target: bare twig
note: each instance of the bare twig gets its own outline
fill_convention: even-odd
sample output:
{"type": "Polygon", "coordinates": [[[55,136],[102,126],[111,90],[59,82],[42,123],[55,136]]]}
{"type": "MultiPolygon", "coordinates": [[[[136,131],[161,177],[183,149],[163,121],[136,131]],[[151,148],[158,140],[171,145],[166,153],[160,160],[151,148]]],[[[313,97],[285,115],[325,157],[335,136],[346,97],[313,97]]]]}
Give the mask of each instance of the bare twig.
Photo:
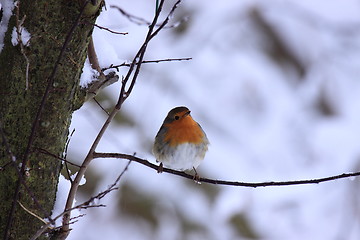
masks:
{"type": "MultiPolygon", "coordinates": [[[[109,32],[115,34],[122,35],[126,35],[129,33],[127,32],[120,32],[114,31],[110,29],[96,24],[92,24],[94,26],[98,28],[109,32]]],[[[91,23],[87,22],[88,23],[90,24],[91,23]]]]}
{"type": "Polygon", "coordinates": [[[151,25],[149,26],[149,30],[144,43],[133,60],[128,72],[129,73],[125,76],[124,81],[126,83],[130,77],[132,73],[132,71],[136,64],[136,68],[134,74],[133,79],[130,84],[129,88],[125,91],[125,85],[127,84],[123,84],[117,105],[114,107],[118,110],[121,105],[131,93],[134,86],[141,67],[142,63],[145,53],[146,47],[147,49],[148,44],[151,40],[154,37],[165,27],[169,20],[172,15],[182,0],[178,0],[173,6],[169,13],[165,19],[156,30],[154,30],[156,23],[161,11],[162,11],[162,7],[165,0],[161,0],[159,5],[153,21],[151,25]],[[139,59],[138,61],[136,60],[139,59]]]}
{"type": "MultiPolygon", "coordinates": [[[[68,178],[72,184],[72,180],[70,172],[68,165],[68,163],[70,164],[74,164],[66,160],[67,157],[68,147],[70,143],[72,137],[75,132],[75,128],[74,128],[68,138],[65,146],[64,153],[64,163],[68,177],[68,178]]],[[[75,166],[81,167],[80,166],[75,164],[75,166]]]]}
{"type": "Polygon", "coordinates": [[[97,55],[95,49],[93,39],[91,35],[90,40],[88,46],[88,58],[92,69],[96,70],[99,74],[99,75],[96,80],[91,83],[87,88],[87,92],[86,99],[87,100],[96,96],[99,90],[113,83],[117,82],[118,78],[118,76],[114,73],[116,72],[112,72],[107,75],[106,76],[100,67],[100,66],[97,55]]]}
{"type": "Polygon", "coordinates": [[[16,1],[15,3],[16,11],[16,25],[17,41],[20,47],[21,52],[25,59],[26,63],[25,82],[25,90],[28,90],[29,86],[29,70],[30,64],[29,59],[26,54],[25,51],[25,46],[29,44],[28,42],[24,44],[22,40],[22,34],[24,29],[23,24],[26,18],[26,16],[25,14],[21,20],[19,19],[20,13],[19,14],[20,5],[20,1],[16,1]]]}
{"type": "MultiPolygon", "coordinates": [[[[111,8],[115,8],[116,9],[129,20],[129,21],[138,25],[150,25],[151,23],[151,22],[146,20],[146,19],[139,17],[138,17],[127,12],[121,8],[117,6],[113,5],[110,5],[111,8]]],[[[171,25],[164,27],[164,29],[176,28],[177,27],[188,20],[188,18],[186,16],[179,21],[171,25]]],[[[156,26],[160,26],[160,24],[156,24],[156,26]]]]}
{"type": "Polygon", "coordinates": [[[95,49],[93,41],[93,37],[91,36],[90,35],[90,40],[88,46],[88,57],[91,67],[99,72],[99,74],[103,74],[101,70],[97,55],[95,49]]]}
{"type": "Polygon", "coordinates": [[[101,192],[94,197],[93,197],[86,202],[84,203],[89,203],[96,199],[100,199],[99,200],[106,196],[107,194],[113,191],[119,189],[115,186],[119,183],[120,180],[128,169],[129,165],[131,164],[131,160],[129,160],[127,164],[123,170],[116,179],[113,184],[110,185],[107,189],[102,192],[101,192]]]}
{"type": "Polygon", "coordinates": [[[86,91],[86,101],[90,99],[95,97],[97,95],[98,91],[116,82],[117,82],[119,77],[114,73],[116,72],[111,72],[106,75],[104,73],[100,67],[99,61],[96,53],[92,36],[91,35],[90,40],[88,46],[88,59],[90,63],[92,69],[96,70],[98,73],[97,79],[93,81],[87,86],[86,91]]]}
{"type": "Polygon", "coordinates": [[[10,161],[4,164],[5,165],[0,166],[0,171],[1,171],[5,170],[6,167],[12,164],[12,161],[10,161]]]}
{"type": "Polygon", "coordinates": [[[110,5],[110,8],[114,8],[116,9],[129,20],[129,21],[139,25],[149,25],[152,23],[146,20],[146,19],[139,17],[136,16],[128,13],[126,11],[119,7],[114,5],[110,5]]]}
{"type": "Polygon", "coordinates": [[[150,39],[156,36],[168,23],[173,14],[181,2],[181,0],[178,0],[173,6],[169,13],[165,19],[155,31],[151,34],[150,39]]]}
{"type": "Polygon", "coordinates": [[[99,103],[95,97],[93,99],[98,106],[108,115],[109,115],[109,112],[99,103]]]}
{"type": "Polygon", "coordinates": [[[81,167],[80,165],[73,163],[69,161],[64,158],[62,158],[50,152],[45,149],[40,148],[36,148],[36,150],[40,153],[48,155],[52,157],[61,161],[64,161],[66,163],[79,168],[81,167]]]}
{"type": "MultiPolygon", "coordinates": [[[[188,57],[184,58],[171,58],[167,59],[151,60],[144,60],[142,63],[142,64],[153,63],[167,62],[178,61],[185,61],[192,60],[192,58],[191,57],[188,57]]],[[[101,70],[104,71],[110,69],[117,69],[117,71],[119,67],[130,67],[131,64],[129,63],[125,63],[124,61],[124,63],[117,65],[111,65],[108,67],[101,70]]]]}
{"type": "MultiPolygon", "coordinates": [[[[86,101],[90,99],[95,97],[100,90],[118,81],[119,77],[114,71],[113,71],[105,75],[101,69],[97,70],[100,71],[100,74],[96,81],[91,82],[88,86],[86,90],[87,94],[86,97],[86,101]]],[[[89,59],[90,61],[90,56],[89,59]]]]}
{"type": "MultiPolygon", "coordinates": [[[[131,164],[131,161],[128,161],[127,165],[125,167],[116,179],[113,184],[112,184],[105,190],[92,197],[86,201],[74,207],[67,210],[66,210],[57,216],[52,219],[56,220],[61,217],[65,214],[70,212],[76,209],[83,209],[97,207],[106,207],[103,204],[89,205],[94,202],[96,199],[99,200],[106,196],[109,193],[119,188],[115,187],[119,182],[125,173],[128,169],[130,164],[131,164]]],[[[53,223],[49,222],[45,222],[47,223],[39,229],[30,240],[34,240],[41,236],[48,228],[50,228],[53,223]]],[[[70,219],[72,219],[79,218],[77,217],[73,218],[70,219]]],[[[84,215],[79,215],[82,216],[84,215]]]]}
{"type": "MultiPolygon", "coordinates": [[[[301,180],[283,181],[260,182],[254,183],[247,182],[229,181],[220,180],[205,178],[198,178],[197,181],[200,182],[219,185],[237,186],[257,188],[258,187],[281,186],[301,185],[308,184],[319,184],[319,183],[331,181],[339,179],[349,178],[353,177],[360,176],[360,172],[355,172],[351,173],[345,173],[337,175],[321,178],[301,180]]],[[[137,162],[158,171],[159,166],[149,162],[146,160],[131,155],[115,153],[94,153],[94,158],[116,158],[125,159],[137,162]]],[[[175,175],[183,177],[189,179],[194,180],[194,176],[191,175],[184,172],[171,169],[167,168],[163,168],[163,172],[166,172],[175,175]]]]}
{"type": "MultiPolygon", "coordinates": [[[[85,203],[82,203],[68,210],[63,212],[54,218],[54,220],[56,220],[62,217],[63,215],[76,209],[90,208],[95,207],[102,207],[105,205],[96,205],[88,206],[84,207],[83,204],[85,203]]],[[[47,229],[51,228],[52,227],[50,226],[54,224],[50,222],[48,222],[40,228],[30,239],[31,240],[35,240],[39,238],[47,229]]],[[[72,220],[83,216],[85,215],[80,215],[70,219],[72,220]]],[[[71,224],[70,222],[69,224],[71,224]]]]}
{"type": "Polygon", "coordinates": [[[39,220],[44,223],[47,224],[47,222],[43,219],[34,213],[32,212],[28,209],[19,201],[18,202],[18,203],[25,211],[39,220]]]}

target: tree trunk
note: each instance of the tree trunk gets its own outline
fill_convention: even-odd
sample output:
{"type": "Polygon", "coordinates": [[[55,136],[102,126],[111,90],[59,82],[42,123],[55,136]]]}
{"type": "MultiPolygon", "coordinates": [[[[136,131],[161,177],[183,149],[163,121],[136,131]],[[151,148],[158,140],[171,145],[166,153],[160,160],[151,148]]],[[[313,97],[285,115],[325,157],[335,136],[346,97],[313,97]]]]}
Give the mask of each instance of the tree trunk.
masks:
{"type": "Polygon", "coordinates": [[[22,0],[19,6],[19,21],[25,17],[23,26],[31,35],[30,45],[24,48],[22,53],[20,45],[12,46],[11,37],[13,29],[17,24],[16,16],[17,8],[14,8],[13,15],[10,20],[4,41],[4,47],[0,55],[0,125],[2,129],[0,149],[0,197],[1,206],[0,211],[0,233],[3,239],[28,239],[44,224],[28,212],[29,211],[42,218],[49,216],[54,204],[59,173],[62,165],[60,161],[49,155],[41,153],[38,149],[43,149],[59,157],[63,155],[72,113],[80,101],[78,99],[80,95],[79,80],[83,64],[86,58],[87,46],[98,11],[92,8],[85,11],[73,33],[69,35],[70,30],[76,22],[82,7],[80,2],[67,0],[22,0]],[[68,34],[71,38],[58,65],[56,63],[68,34]],[[42,109],[41,103],[50,80],[50,87],[42,109]],[[26,89],[26,68],[29,62],[28,81],[28,89],[26,89]],[[11,161],[11,155],[16,156],[16,161],[11,161]],[[53,79],[54,67],[57,65],[57,69],[53,79]],[[22,168],[21,164],[25,159],[26,165],[22,168]]]}

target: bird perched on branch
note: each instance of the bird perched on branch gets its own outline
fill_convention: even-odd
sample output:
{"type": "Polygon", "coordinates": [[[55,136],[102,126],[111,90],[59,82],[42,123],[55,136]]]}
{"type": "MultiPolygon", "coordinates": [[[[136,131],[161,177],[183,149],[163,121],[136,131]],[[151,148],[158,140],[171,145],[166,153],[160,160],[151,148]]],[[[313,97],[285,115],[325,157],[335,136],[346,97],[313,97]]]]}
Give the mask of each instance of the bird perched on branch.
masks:
{"type": "Polygon", "coordinates": [[[162,172],[163,165],[172,169],[179,170],[188,170],[193,169],[198,178],[196,169],[203,159],[208,148],[209,142],[205,133],[201,127],[190,115],[190,111],[187,107],[181,106],[173,109],[169,112],[155,138],[155,142],[153,148],[153,153],[156,158],[157,162],[160,162],[158,172],[162,172]]]}

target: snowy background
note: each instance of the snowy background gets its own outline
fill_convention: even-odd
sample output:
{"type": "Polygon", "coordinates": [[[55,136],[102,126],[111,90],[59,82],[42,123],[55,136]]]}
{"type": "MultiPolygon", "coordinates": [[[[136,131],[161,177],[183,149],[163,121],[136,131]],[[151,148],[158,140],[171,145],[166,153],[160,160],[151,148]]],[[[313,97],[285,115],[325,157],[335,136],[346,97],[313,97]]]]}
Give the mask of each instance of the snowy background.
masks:
{"type": "MultiPolygon", "coordinates": [[[[300,1],[281,0],[261,1],[229,1],[184,0],[173,16],[172,24],[187,18],[179,27],[163,30],[149,45],[145,60],[192,57],[191,61],[175,62],[143,65],[141,72],[132,94],[106,133],[97,151],[133,154],[154,162],[151,150],[154,138],[168,111],[176,106],[186,105],[206,132],[211,144],[204,161],[197,170],[201,177],[252,182],[311,179],[360,170],[360,2],[353,0],[336,1],[332,0],[300,1]]],[[[85,216],[77,220],[68,239],[135,239],[190,239],[228,240],[237,239],[326,239],[343,240],[360,238],[360,178],[333,181],[316,185],[260,188],[256,189],[198,184],[166,173],[158,174],[153,170],[133,162],[121,181],[119,190],[110,194],[100,202],[107,207],[81,211],[85,216]]],[[[151,21],[155,11],[155,1],[136,0],[132,1],[106,0],[106,8],[98,19],[97,24],[129,35],[117,35],[96,28],[93,36],[101,67],[131,61],[145,37],[148,26],[134,24],[110,6],[115,5],[134,15],[151,21]]],[[[74,114],[71,129],[75,129],[69,148],[68,159],[80,164],[107,116],[94,102],[90,101],[74,114]]],[[[81,187],[77,199],[78,203],[107,188],[123,169],[127,162],[119,159],[95,159],[86,174],[86,184],[81,187]]],[[[120,87],[119,82],[105,89],[96,99],[106,108],[111,109],[116,101],[120,87]]],[[[89,66],[84,66],[83,84],[89,80],[90,73],[89,66]]],[[[165,12],[169,11],[174,1],[167,1],[165,12]]],[[[119,68],[119,77],[126,73],[127,68],[119,68]]]]}

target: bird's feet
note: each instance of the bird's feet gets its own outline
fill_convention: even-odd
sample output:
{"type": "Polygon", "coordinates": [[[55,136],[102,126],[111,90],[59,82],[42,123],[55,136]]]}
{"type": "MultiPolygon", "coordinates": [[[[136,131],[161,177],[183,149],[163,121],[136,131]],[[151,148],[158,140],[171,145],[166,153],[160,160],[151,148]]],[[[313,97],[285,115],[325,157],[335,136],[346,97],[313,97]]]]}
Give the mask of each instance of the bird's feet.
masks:
{"type": "Polygon", "coordinates": [[[194,177],[193,175],[193,180],[196,182],[194,183],[201,184],[200,177],[197,172],[194,166],[193,169],[195,173],[194,177]]]}
{"type": "Polygon", "coordinates": [[[157,171],[158,173],[162,173],[163,171],[163,163],[161,162],[158,167],[157,171]]]}

